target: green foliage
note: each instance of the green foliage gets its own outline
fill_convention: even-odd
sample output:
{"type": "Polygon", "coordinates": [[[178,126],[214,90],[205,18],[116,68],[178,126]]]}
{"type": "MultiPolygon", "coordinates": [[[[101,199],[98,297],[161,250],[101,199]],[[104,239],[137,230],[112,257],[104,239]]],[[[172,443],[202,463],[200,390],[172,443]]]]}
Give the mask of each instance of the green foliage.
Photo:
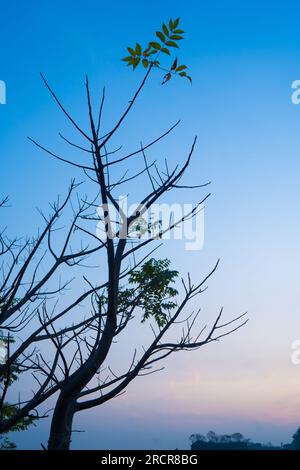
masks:
{"type": "MultiPolygon", "coordinates": [[[[4,367],[0,373],[0,383],[4,383],[8,380],[8,385],[10,385],[14,382],[17,381],[21,372],[20,368],[18,364],[9,364],[9,371],[4,367]]],[[[12,417],[18,412],[18,407],[5,402],[2,406],[0,410],[0,421],[3,421],[12,417]]],[[[34,422],[37,418],[33,416],[28,416],[23,418],[19,421],[12,427],[10,431],[13,432],[27,430],[30,425],[35,424],[34,422]]],[[[3,433],[0,437],[0,450],[12,450],[16,448],[16,445],[7,438],[3,433]]],[[[4,345],[12,344],[15,342],[14,338],[10,335],[6,336],[0,333],[0,342],[4,345]]],[[[18,299],[16,299],[11,302],[12,305],[16,303],[18,299]]],[[[0,311],[2,305],[0,301],[0,311]]]]}
{"type": "MultiPolygon", "coordinates": [[[[174,298],[179,292],[170,285],[175,282],[178,275],[177,271],[168,269],[171,261],[167,259],[161,260],[152,259],[143,264],[141,268],[132,272],[129,277],[128,282],[131,287],[120,289],[118,293],[118,312],[122,315],[130,315],[133,307],[142,309],[142,323],[153,317],[158,326],[162,327],[166,324],[169,312],[177,306],[174,298]]],[[[106,295],[102,294],[97,300],[102,307],[107,304],[108,299],[106,295]]]]}
{"type": "Polygon", "coordinates": [[[166,25],[163,23],[162,26],[163,31],[168,38],[169,36],[169,31],[166,25]]]}
{"type": "MultiPolygon", "coordinates": [[[[13,364],[13,365],[10,366],[9,371],[9,385],[10,385],[17,380],[20,373],[20,369],[18,365],[13,364]]],[[[5,370],[2,369],[0,373],[0,380],[6,379],[6,374],[5,370]]]]}
{"type": "Polygon", "coordinates": [[[192,83],[192,77],[185,72],[180,71],[187,69],[187,65],[181,65],[177,67],[168,67],[170,68],[163,67],[160,60],[158,60],[161,53],[171,56],[171,48],[179,49],[178,41],[183,39],[184,30],[178,28],[180,21],[180,17],[174,20],[170,19],[167,26],[164,22],[161,31],[156,31],[156,36],[155,40],[150,41],[145,49],[137,42],[135,47],[126,47],[130,55],[125,57],[122,60],[135,71],[140,62],[145,69],[151,67],[155,67],[164,71],[167,72],[164,76],[162,84],[166,83],[168,81],[175,75],[186,78],[192,83]],[[150,59],[154,54],[155,56],[154,60],[150,59]]]}
{"type": "MultiPolygon", "coordinates": [[[[27,417],[23,418],[14,425],[11,429],[11,431],[25,431],[30,426],[35,423],[35,422],[37,418],[34,416],[25,416],[27,417]]],[[[0,412],[0,420],[3,420],[11,418],[17,413],[19,409],[16,405],[12,405],[8,403],[4,403],[0,412]]]]}
{"type": "MultiPolygon", "coordinates": [[[[11,428],[11,431],[22,431],[27,429],[30,425],[34,424],[36,423],[34,423],[37,418],[34,416],[28,416],[23,418],[18,422],[11,428]]],[[[8,403],[4,403],[2,408],[0,411],[0,420],[2,420],[7,419],[12,417],[18,412],[18,408],[16,405],[12,405],[8,403]]]]}
{"type": "Polygon", "coordinates": [[[167,313],[177,305],[173,299],[178,293],[176,289],[170,286],[174,282],[178,275],[178,272],[169,269],[170,263],[169,259],[161,260],[150,259],[138,270],[131,273],[129,280],[130,284],[137,286],[135,294],[138,298],[138,306],[142,308],[143,312],[142,322],[144,322],[151,317],[153,317],[158,325],[158,326],[163,327],[167,321],[167,313]]]}
{"type": "MultiPolygon", "coordinates": [[[[27,430],[30,425],[35,425],[35,421],[38,419],[34,416],[28,416],[23,418],[14,425],[10,430],[10,432],[22,431],[27,430]]],[[[18,408],[16,405],[12,405],[8,403],[4,403],[0,411],[0,421],[3,421],[12,417],[18,412],[18,408]]],[[[16,448],[16,445],[12,442],[3,434],[0,437],[0,450],[12,450],[16,448]]]]}

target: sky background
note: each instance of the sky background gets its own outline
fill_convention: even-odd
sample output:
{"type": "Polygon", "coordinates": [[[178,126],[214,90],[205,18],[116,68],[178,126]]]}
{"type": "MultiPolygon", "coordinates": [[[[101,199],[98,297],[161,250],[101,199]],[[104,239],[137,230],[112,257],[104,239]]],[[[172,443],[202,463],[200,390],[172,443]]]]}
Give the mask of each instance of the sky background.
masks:
{"type": "MultiPolygon", "coordinates": [[[[115,122],[142,78],[143,71],[130,72],[120,60],[126,53],[126,46],[136,42],[147,43],[163,21],[180,16],[183,28],[187,33],[179,57],[189,66],[194,86],[183,80],[173,80],[162,88],[160,74],[154,74],[115,142],[130,150],[155,137],[180,118],[181,126],[155,150],[176,164],[185,158],[196,133],[198,141],[194,159],[185,180],[194,185],[212,180],[212,195],[205,207],[205,245],[200,252],[186,252],[181,242],[167,242],[159,255],[171,257],[173,267],[200,280],[221,257],[219,269],[209,283],[209,289],[200,299],[204,317],[212,320],[222,305],[226,319],[247,311],[251,322],[236,334],[191,354],[177,354],[165,362],[166,370],[156,375],[140,379],[129,387],[125,395],[77,418],[75,428],[86,431],[74,435],[73,448],[185,448],[191,433],[205,433],[211,429],[220,433],[241,432],[251,439],[276,443],[289,441],[300,422],[300,366],[291,364],[292,342],[300,338],[300,315],[299,298],[300,260],[299,241],[300,107],[291,103],[291,83],[300,77],[299,2],[177,1],[70,1],[18,2],[13,0],[1,5],[1,43],[0,78],[7,84],[7,104],[0,107],[0,194],[9,194],[12,207],[4,214],[11,233],[22,235],[34,233],[41,220],[34,207],[44,208],[59,194],[63,194],[72,176],[82,179],[80,174],[45,155],[26,139],[30,136],[67,157],[78,158],[59,139],[58,132],[63,130],[68,138],[75,134],[51,99],[38,74],[43,72],[69,109],[83,126],[87,125],[84,91],[84,75],[88,73],[95,98],[99,98],[104,84],[107,94],[104,117],[106,130],[115,122]]],[[[45,420],[36,428],[15,437],[19,448],[40,448],[40,442],[46,442],[49,422],[45,420]]],[[[205,192],[181,192],[174,201],[196,203],[205,192]]]]}

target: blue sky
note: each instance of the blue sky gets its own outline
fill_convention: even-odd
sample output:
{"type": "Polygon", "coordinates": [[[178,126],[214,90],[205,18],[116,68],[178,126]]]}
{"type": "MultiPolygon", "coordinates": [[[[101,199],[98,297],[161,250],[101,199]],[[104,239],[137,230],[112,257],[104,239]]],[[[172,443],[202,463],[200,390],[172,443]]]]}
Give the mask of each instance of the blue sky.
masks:
{"type": "MultiPolygon", "coordinates": [[[[177,355],[167,363],[167,371],[132,385],[124,397],[78,419],[78,426],[87,431],[74,437],[74,446],[79,447],[168,447],[185,447],[189,433],[213,430],[226,433],[240,431],[251,438],[276,442],[287,441],[300,423],[300,367],[290,364],[291,342],[300,338],[298,281],[300,272],[299,239],[300,106],[291,103],[291,83],[300,77],[299,3],[295,1],[280,2],[180,1],[148,2],[54,1],[9,2],[2,6],[0,79],[7,84],[7,104],[0,107],[1,194],[9,194],[12,207],[5,217],[13,233],[25,234],[33,233],[40,219],[34,207],[44,207],[65,189],[72,176],[80,178],[79,174],[42,154],[27,139],[28,134],[56,151],[72,156],[57,135],[62,129],[68,137],[74,135],[41,82],[38,72],[43,72],[65,103],[83,126],[87,125],[84,95],[84,76],[88,72],[96,100],[106,84],[107,99],[104,117],[108,128],[116,119],[130,98],[142,76],[142,71],[130,72],[121,62],[126,46],[136,42],[146,43],[164,19],[180,16],[187,35],[179,55],[190,68],[194,86],[183,80],[174,80],[164,87],[160,86],[161,76],[154,75],[116,141],[129,150],[152,138],[181,117],[181,127],[159,147],[159,152],[177,162],[184,158],[196,133],[198,137],[197,151],[186,179],[195,184],[211,180],[212,195],[205,208],[205,246],[199,253],[189,253],[168,242],[161,254],[171,257],[175,268],[199,278],[221,257],[221,264],[201,301],[206,317],[211,318],[223,304],[227,318],[247,310],[251,321],[243,331],[192,355],[177,355]],[[127,430],[128,417],[133,424],[131,430],[127,430]]],[[[47,439],[46,421],[36,429],[17,437],[19,447],[37,447],[47,439]]],[[[180,201],[196,203],[200,194],[186,191],[180,194],[180,201]]]]}

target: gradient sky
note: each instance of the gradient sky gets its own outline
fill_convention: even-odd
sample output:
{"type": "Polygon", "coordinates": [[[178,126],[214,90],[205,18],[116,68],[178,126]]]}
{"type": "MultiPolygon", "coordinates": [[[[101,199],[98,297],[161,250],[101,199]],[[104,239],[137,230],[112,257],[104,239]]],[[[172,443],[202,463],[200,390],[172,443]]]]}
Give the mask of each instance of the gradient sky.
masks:
{"type": "MultiPolygon", "coordinates": [[[[220,256],[221,262],[218,271],[210,281],[208,290],[200,299],[205,318],[212,318],[223,304],[226,318],[248,311],[250,323],[235,335],[191,354],[176,355],[166,362],[167,370],[159,374],[141,379],[130,386],[124,396],[76,419],[76,429],[84,429],[86,433],[74,434],[74,448],[185,448],[191,433],[205,433],[211,429],[221,433],[241,432],[252,439],[277,443],[289,441],[300,422],[300,367],[291,363],[291,343],[300,337],[300,315],[299,298],[300,260],[299,241],[300,107],[291,103],[291,83],[300,77],[300,4],[296,1],[277,2],[203,1],[122,1],[107,2],[96,0],[25,2],[11,1],[1,5],[1,47],[0,78],[7,84],[7,104],[0,107],[0,194],[9,194],[12,206],[5,216],[12,233],[32,234],[40,220],[35,207],[46,207],[77,173],[42,154],[25,138],[30,135],[55,150],[70,152],[59,140],[57,133],[63,129],[68,136],[74,135],[42,84],[39,73],[43,72],[83,126],[87,123],[84,105],[84,76],[88,72],[95,95],[99,96],[103,85],[107,88],[105,118],[108,129],[127,103],[142,76],[142,72],[131,73],[121,62],[126,46],[137,41],[146,42],[164,19],[180,16],[187,36],[180,53],[182,59],[190,68],[194,86],[183,80],[174,80],[164,87],[160,86],[161,77],[154,74],[119,137],[127,149],[135,148],[141,140],[148,141],[181,117],[181,127],[161,145],[160,151],[172,161],[180,161],[185,157],[194,136],[199,135],[194,161],[186,177],[193,185],[212,180],[212,195],[205,208],[205,246],[200,252],[185,252],[182,244],[167,243],[161,254],[172,258],[173,266],[184,274],[189,270],[197,280],[210,269],[220,256]]],[[[35,428],[16,437],[19,448],[38,448],[47,438],[47,421],[35,428]]],[[[196,203],[200,194],[187,191],[180,194],[180,201],[196,203]]]]}

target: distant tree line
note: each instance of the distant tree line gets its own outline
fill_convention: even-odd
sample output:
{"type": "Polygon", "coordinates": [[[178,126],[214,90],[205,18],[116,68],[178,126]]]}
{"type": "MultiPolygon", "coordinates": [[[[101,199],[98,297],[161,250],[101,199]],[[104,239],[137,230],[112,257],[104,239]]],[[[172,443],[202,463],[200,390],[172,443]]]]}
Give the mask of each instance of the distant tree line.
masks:
{"type": "Polygon", "coordinates": [[[197,451],[200,450],[300,450],[300,426],[294,435],[293,434],[292,442],[288,444],[283,444],[280,446],[274,446],[270,443],[265,444],[254,442],[250,439],[244,437],[241,433],[237,432],[230,435],[224,434],[219,435],[212,431],[209,431],[206,435],[197,434],[193,434],[190,436],[191,450],[197,451]]]}

